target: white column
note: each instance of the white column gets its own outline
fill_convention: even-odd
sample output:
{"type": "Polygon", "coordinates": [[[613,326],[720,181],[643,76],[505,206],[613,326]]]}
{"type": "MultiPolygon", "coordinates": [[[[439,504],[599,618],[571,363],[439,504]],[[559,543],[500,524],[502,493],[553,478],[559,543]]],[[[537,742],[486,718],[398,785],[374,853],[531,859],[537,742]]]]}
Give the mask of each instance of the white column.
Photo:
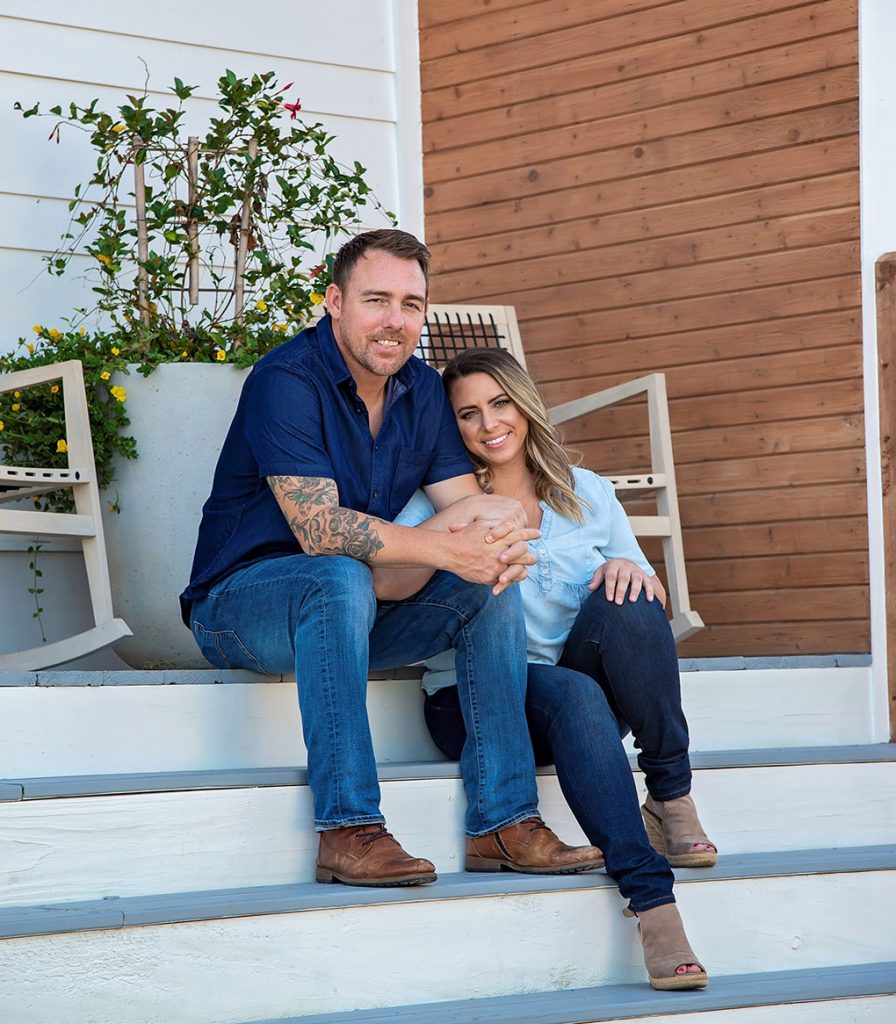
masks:
{"type": "Polygon", "coordinates": [[[896,75],[896,4],[891,0],[860,0],[860,135],[862,284],[868,520],[871,606],[872,694],[873,733],[876,741],[888,740],[887,645],[885,614],[886,605],[879,416],[877,332],[876,325],[875,261],[884,253],[896,250],[896,75]]]}

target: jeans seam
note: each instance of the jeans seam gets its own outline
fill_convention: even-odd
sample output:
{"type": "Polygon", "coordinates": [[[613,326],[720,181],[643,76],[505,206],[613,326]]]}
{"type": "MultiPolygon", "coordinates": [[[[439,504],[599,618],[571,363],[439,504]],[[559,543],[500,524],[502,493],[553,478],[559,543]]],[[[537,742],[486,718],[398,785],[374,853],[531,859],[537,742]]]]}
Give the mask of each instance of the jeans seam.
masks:
{"type": "Polygon", "coordinates": [[[463,637],[466,654],[466,673],[467,691],[471,712],[471,723],[476,753],[477,789],[477,809],[480,821],[484,821],[484,813],[483,798],[484,792],[483,769],[483,759],[478,708],[476,697],[476,688],[472,681],[472,643],[468,631],[468,623],[465,623],[460,632],[463,637]]]}
{"type": "Polygon", "coordinates": [[[319,832],[346,827],[359,826],[369,824],[385,824],[385,818],[381,815],[375,816],[366,816],[359,818],[349,818],[348,820],[336,819],[315,819],[314,823],[315,831],[319,832]]]}
{"type": "Polygon", "coordinates": [[[478,832],[466,832],[467,837],[472,838],[476,838],[487,835],[531,818],[540,816],[536,807],[519,813],[498,824],[478,832]]]}
{"type": "Polygon", "coordinates": [[[630,901],[629,907],[636,913],[643,912],[664,905],[676,903],[674,895],[670,893],[666,896],[660,897],[653,900],[644,905],[634,906],[634,901],[630,901]]]}
{"type": "MultiPolygon", "coordinates": [[[[338,721],[334,710],[332,677],[329,655],[330,648],[328,643],[327,630],[328,615],[322,614],[318,616],[319,624],[320,650],[327,652],[324,667],[326,682],[325,688],[327,707],[331,736],[331,769],[334,788],[334,804],[341,819],[342,815],[341,791],[340,772],[335,762],[336,751],[338,747],[338,721]]],[[[313,585],[326,605],[326,591],[319,581],[314,580],[313,585]]]]}

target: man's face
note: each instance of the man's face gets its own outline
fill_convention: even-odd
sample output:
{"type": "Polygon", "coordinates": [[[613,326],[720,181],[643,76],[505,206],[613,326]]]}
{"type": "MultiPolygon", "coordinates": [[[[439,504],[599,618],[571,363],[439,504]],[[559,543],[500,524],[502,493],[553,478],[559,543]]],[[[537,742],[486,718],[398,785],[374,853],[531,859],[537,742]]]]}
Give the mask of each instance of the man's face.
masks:
{"type": "Polygon", "coordinates": [[[417,261],[400,259],[380,250],[370,250],[356,263],[344,290],[332,283],[327,290],[326,297],[336,341],[350,372],[359,386],[384,384],[380,379],[396,373],[410,357],[418,344],[426,310],[426,281],[417,261]]]}

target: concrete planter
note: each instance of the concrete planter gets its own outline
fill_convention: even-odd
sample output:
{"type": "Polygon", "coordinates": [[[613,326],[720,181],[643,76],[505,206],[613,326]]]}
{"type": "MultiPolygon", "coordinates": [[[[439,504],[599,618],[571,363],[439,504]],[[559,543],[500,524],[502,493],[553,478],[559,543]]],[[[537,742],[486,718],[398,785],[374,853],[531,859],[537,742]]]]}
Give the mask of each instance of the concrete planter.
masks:
{"type": "Polygon", "coordinates": [[[137,461],[117,460],[115,486],[104,495],[104,518],[115,612],[127,622],[135,635],[116,644],[115,652],[133,667],[207,667],[180,617],[177,597],[188,581],[202,505],[209,493],[215,465],[247,372],[224,364],[162,364],[147,379],[135,372],[115,382],[127,387],[127,406],[139,455],[137,461]],[[121,513],[110,512],[108,505],[117,499],[121,513]]]}

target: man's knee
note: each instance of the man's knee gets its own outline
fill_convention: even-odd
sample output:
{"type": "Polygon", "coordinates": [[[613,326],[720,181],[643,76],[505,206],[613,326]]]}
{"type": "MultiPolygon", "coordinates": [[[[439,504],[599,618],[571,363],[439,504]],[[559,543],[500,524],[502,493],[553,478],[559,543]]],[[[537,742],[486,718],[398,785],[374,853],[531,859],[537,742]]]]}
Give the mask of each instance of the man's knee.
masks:
{"type": "Polygon", "coordinates": [[[374,594],[372,572],[366,564],[356,559],[341,555],[319,555],[310,562],[310,569],[317,583],[317,595],[334,614],[343,614],[367,623],[367,630],[371,628],[376,612],[376,599],[374,594]]]}

